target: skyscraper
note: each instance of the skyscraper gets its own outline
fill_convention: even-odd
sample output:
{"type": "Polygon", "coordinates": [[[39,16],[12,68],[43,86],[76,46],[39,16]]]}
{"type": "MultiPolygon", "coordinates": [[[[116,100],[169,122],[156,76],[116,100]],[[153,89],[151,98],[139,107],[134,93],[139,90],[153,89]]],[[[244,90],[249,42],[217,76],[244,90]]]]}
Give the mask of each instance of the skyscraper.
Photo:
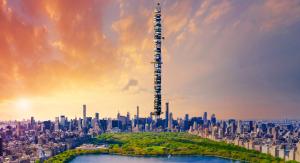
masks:
{"type": "Polygon", "coordinates": [[[98,125],[99,121],[99,113],[97,112],[96,111],[95,116],[92,120],[92,127],[95,129],[99,129],[96,127],[100,125],[98,125]]]}
{"type": "Polygon", "coordinates": [[[30,126],[32,129],[35,125],[35,121],[33,115],[30,120],[30,126]]]}
{"type": "Polygon", "coordinates": [[[99,113],[97,111],[95,114],[95,118],[98,122],[99,118],[99,113]]]}
{"type": "Polygon", "coordinates": [[[66,122],[66,117],[63,115],[61,115],[60,120],[60,124],[63,128],[65,126],[66,122]]]}
{"type": "Polygon", "coordinates": [[[184,125],[184,130],[188,130],[189,128],[189,115],[187,114],[185,114],[184,125]]]}
{"type": "Polygon", "coordinates": [[[185,114],[185,121],[189,121],[189,115],[187,114],[185,114]]]}
{"type": "Polygon", "coordinates": [[[173,126],[173,115],[171,112],[169,115],[168,128],[168,130],[172,130],[173,126]]]}
{"type": "Polygon", "coordinates": [[[127,112],[127,119],[130,120],[130,114],[131,113],[127,112]]]}
{"type": "Polygon", "coordinates": [[[84,103],[83,108],[83,123],[82,127],[85,128],[87,127],[87,123],[86,112],[86,106],[84,103]]]}
{"type": "Polygon", "coordinates": [[[156,118],[160,116],[162,114],[161,109],[161,75],[162,77],[161,70],[162,66],[161,55],[161,48],[162,36],[161,31],[162,33],[161,16],[161,10],[160,3],[157,3],[157,5],[154,12],[154,41],[155,45],[154,52],[154,62],[153,60],[154,66],[154,112],[151,114],[153,114],[157,117],[156,118]]]}
{"type": "Polygon", "coordinates": [[[204,112],[203,119],[203,120],[206,125],[207,121],[207,112],[204,112]]]}
{"type": "Polygon", "coordinates": [[[169,115],[169,104],[170,103],[166,102],[166,106],[165,119],[165,127],[168,127],[169,115]]]}
{"type": "Polygon", "coordinates": [[[215,125],[217,120],[216,121],[216,117],[215,114],[212,114],[211,117],[211,122],[214,126],[215,125]]]}
{"type": "Polygon", "coordinates": [[[73,125],[73,120],[71,119],[68,125],[69,125],[68,128],[69,131],[72,131],[73,125]]]}
{"type": "Polygon", "coordinates": [[[136,125],[138,128],[139,124],[139,106],[137,106],[137,110],[136,119],[136,125]]]}
{"type": "Polygon", "coordinates": [[[59,117],[55,117],[55,122],[54,127],[55,131],[59,131],[60,128],[59,123],[59,117]]]}
{"type": "Polygon", "coordinates": [[[254,122],[253,121],[249,121],[249,129],[250,131],[248,132],[253,132],[254,130],[254,122]]]}
{"type": "Polygon", "coordinates": [[[239,134],[242,134],[243,133],[242,122],[243,121],[239,120],[237,122],[237,131],[235,131],[239,134]]]}
{"type": "Polygon", "coordinates": [[[110,118],[108,118],[107,123],[107,129],[108,131],[112,130],[113,126],[112,125],[112,119],[110,118]]]}
{"type": "Polygon", "coordinates": [[[129,130],[130,128],[130,114],[131,113],[127,112],[126,119],[126,126],[129,130]]]}
{"type": "Polygon", "coordinates": [[[121,115],[120,116],[120,112],[118,112],[117,115],[117,120],[119,120],[121,115]]]}
{"type": "Polygon", "coordinates": [[[21,124],[22,123],[18,122],[16,128],[16,132],[18,137],[21,136],[21,124]]]}
{"type": "Polygon", "coordinates": [[[80,117],[78,120],[78,130],[82,130],[82,119],[80,117]]]}

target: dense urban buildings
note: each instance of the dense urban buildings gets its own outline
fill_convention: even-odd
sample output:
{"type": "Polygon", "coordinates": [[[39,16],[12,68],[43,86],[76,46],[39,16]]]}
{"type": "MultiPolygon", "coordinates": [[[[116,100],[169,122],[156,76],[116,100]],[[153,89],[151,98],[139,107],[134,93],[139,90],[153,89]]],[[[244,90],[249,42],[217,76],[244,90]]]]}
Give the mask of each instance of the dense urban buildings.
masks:
{"type": "Polygon", "coordinates": [[[137,105],[137,111],[132,119],[129,112],[125,115],[118,113],[115,118],[101,118],[97,112],[93,118],[88,116],[88,109],[86,105],[82,105],[83,117],[71,119],[63,115],[56,117],[53,121],[49,120],[45,121],[38,121],[31,117],[30,120],[1,122],[0,137],[0,162],[33,162],[37,160],[43,160],[69,149],[77,147],[91,138],[103,133],[132,132],[186,132],[217,141],[223,141],[247,148],[255,150],[288,160],[295,160],[300,161],[300,121],[293,120],[277,121],[270,121],[238,120],[234,119],[224,120],[218,120],[215,114],[211,114],[210,119],[207,112],[204,112],[203,116],[191,117],[187,114],[183,117],[174,118],[169,103],[166,103],[165,113],[165,118],[159,118],[155,121],[151,114],[147,117],[142,117],[139,115],[140,107],[137,105]]]}

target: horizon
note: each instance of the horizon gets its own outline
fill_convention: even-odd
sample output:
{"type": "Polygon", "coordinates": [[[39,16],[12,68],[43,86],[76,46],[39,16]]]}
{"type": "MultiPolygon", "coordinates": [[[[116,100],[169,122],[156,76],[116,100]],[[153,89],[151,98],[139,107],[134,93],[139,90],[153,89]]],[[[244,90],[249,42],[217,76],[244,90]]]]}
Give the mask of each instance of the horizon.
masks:
{"type": "MultiPolygon", "coordinates": [[[[21,119],[15,119],[1,120],[0,122],[23,122],[30,121],[32,117],[36,121],[37,121],[41,122],[50,120],[51,121],[55,121],[55,118],[59,118],[62,116],[64,116],[70,120],[72,120],[80,118],[82,119],[83,117],[83,115],[69,116],[64,115],[62,111],[62,114],[56,115],[55,117],[44,119],[37,119],[33,116],[27,117],[25,117],[21,119]]],[[[216,115],[217,120],[218,121],[227,121],[231,119],[246,121],[270,121],[268,122],[275,121],[299,121],[299,119],[295,119],[286,117],[287,118],[283,117],[278,119],[241,119],[233,117],[230,117],[226,119],[219,119],[218,115],[216,115]]],[[[117,114],[121,113],[120,114],[121,116],[125,116],[128,113],[130,114],[132,120],[133,118],[134,120],[134,116],[136,116],[136,111],[132,114],[131,112],[117,112],[115,116],[111,117],[107,116],[102,116],[101,118],[101,113],[97,112],[91,113],[89,113],[89,109],[87,105],[85,104],[83,105],[86,105],[87,113],[87,117],[94,117],[96,113],[99,113],[99,119],[109,119],[109,118],[113,119],[117,119],[117,114]]],[[[191,115],[187,113],[183,115],[174,115],[171,111],[169,112],[173,114],[173,118],[177,120],[178,119],[184,119],[185,115],[187,114],[189,115],[189,119],[197,117],[199,117],[203,118],[204,111],[202,114],[191,116],[191,115]]],[[[150,112],[147,116],[147,114],[139,114],[140,116],[138,117],[143,118],[149,118],[150,112]]],[[[207,114],[208,120],[213,114],[215,115],[214,113],[206,112],[207,114]]],[[[160,117],[161,119],[165,119],[165,112],[163,112],[160,117]]]]}
{"type": "MultiPolygon", "coordinates": [[[[153,65],[149,62],[153,61],[154,48],[153,35],[153,12],[156,5],[155,1],[100,1],[79,1],[72,3],[68,1],[34,1],[0,0],[0,121],[28,119],[32,116],[36,119],[51,120],[61,115],[73,118],[82,116],[82,104],[87,104],[87,114],[93,116],[97,111],[101,117],[115,117],[119,111],[123,116],[129,111],[132,117],[136,111],[136,106],[140,106],[140,114],[143,118],[153,112],[153,65]]],[[[218,119],[265,120],[292,120],[300,119],[300,61],[300,0],[282,1],[271,0],[237,1],[203,1],[191,0],[183,1],[161,0],[163,34],[165,38],[162,42],[162,112],[165,112],[165,103],[170,102],[170,110],[176,118],[188,114],[192,117],[202,116],[204,112],[216,115],[218,119]]]]}

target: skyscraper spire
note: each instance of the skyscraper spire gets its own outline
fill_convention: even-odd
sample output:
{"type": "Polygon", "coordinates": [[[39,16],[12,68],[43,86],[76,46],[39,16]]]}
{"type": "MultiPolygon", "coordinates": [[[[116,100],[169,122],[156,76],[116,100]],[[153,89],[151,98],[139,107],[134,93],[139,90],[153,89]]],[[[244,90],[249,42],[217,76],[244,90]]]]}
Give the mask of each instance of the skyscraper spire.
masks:
{"type": "Polygon", "coordinates": [[[162,33],[161,16],[161,10],[160,3],[157,3],[157,5],[154,11],[154,42],[155,46],[154,51],[154,93],[154,112],[151,114],[153,114],[157,117],[158,117],[162,114],[161,109],[161,82],[162,76],[161,71],[162,67],[161,54],[161,48],[162,36],[161,31],[162,33]]]}

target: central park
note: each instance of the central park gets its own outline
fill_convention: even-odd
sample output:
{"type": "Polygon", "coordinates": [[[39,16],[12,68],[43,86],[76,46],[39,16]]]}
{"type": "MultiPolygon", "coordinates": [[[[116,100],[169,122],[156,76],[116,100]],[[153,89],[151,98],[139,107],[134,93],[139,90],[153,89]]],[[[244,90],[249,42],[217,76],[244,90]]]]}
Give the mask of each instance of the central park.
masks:
{"type": "MultiPolygon", "coordinates": [[[[86,143],[97,145],[107,145],[107,148],[97,149],[77,149],[69,150],[48,159],[44,163],[65,163],[70,162],[78,156],[87,155],[98,155],[105,154],[129,156],[133,156],[140,157],[145,156],[149,157],[192,156],[211,156],[215,157],[241,161],[242,162],[266,162],[264,163],[273,162],[286,162],[282,159],[276,158],[270,155],[261,153],[257,151],[248,149],[223,142],[217,142],[186,133],[174,133],[162,132],[160,133],[148,132],[142,133],[119,133],[103,134],[91,139],[86,143]]],[[[292,163],[296,161],[288,161],[292,163]]]]}

